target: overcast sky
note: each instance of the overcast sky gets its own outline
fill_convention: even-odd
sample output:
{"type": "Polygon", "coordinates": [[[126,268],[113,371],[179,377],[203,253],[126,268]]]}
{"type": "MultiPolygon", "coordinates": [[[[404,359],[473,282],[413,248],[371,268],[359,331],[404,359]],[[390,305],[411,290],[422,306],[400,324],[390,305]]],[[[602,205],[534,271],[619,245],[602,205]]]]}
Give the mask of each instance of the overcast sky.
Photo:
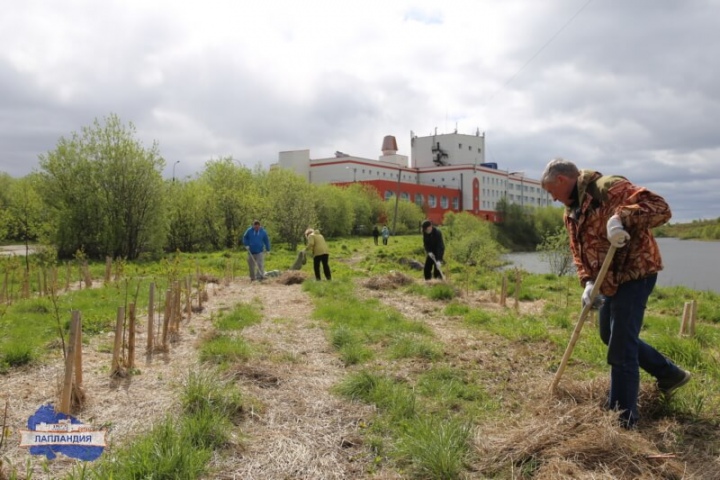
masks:
{"type": "Polygon", "coordinates": [[[191,177],[203,169],[206,161],[229,156],[249,167],[274,163],[282,150],[310,149],[312,158],[329,157],[337,150],[353,155],[377,159],[384,135],[396,135],[400,154],[410,155],[410,132],[423,136],[437,132],[474,134],[477,129],[486,134],[486,160],[537,179],[548,160],[559,155],[604,173],[622,175],[665,196],[674,211],[673,222],[720,217],[720,0],[463,0],[264,1],[210,0],[199,2],[140,0],[26,0],[4,3],[0,21],[0,169],[18,178],[38,169],[38,156],[54,149],[59,139],[114,114],[137,128],[137,137],[147,148],[156,140],[167,165],[164,176],[191,177]]]}

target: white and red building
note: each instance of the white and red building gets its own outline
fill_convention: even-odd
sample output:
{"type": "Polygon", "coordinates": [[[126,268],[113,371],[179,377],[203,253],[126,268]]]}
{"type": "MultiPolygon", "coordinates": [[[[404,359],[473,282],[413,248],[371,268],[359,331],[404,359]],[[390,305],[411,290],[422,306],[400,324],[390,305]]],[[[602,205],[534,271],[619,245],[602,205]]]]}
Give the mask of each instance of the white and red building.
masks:
{"type": "Polygon", "coordinates": [[[377,160],[362,158],[339,152],[330,158],[310,159],[310,150],[280,151],[277,167],[290,169],[307,178],[313,184],[329,184],[342,185],[358,182],[374,186],[383,198],[388,199],[399,194],[400,198],[412,201],[421,206],[429,219],[441,225],[445,213],[467,211],[490,221],[498,221],[497,204],[504,197],[509,203],[520,205],[527,209],[550,205],[553,199],[541,188],[539,180],[525,177],[523,172],[511,172],[498,169],[497,163],[485,163],[485,136],[478,131],[474,136],[455,133],[418,137],[411,132],[411,158],[398,154],[395,136],[386,136],[383,141],[382,154],[377,160]]]}

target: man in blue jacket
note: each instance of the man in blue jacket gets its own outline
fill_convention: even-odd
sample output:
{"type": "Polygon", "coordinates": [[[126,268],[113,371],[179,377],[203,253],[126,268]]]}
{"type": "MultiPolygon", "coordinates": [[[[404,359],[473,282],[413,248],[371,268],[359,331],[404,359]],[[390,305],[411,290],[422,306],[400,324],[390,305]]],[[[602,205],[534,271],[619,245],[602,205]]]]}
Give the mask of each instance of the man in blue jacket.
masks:
{"type": "Polygon", "coordinates": [[[264,279],[265,272],[264,267],[264,251],[270,252],[270,243],[268,235],[264,228],[262,228],[259,220],[254,220],[253,225],[246,230],[242,238],[242,242],[245,248],[248,252],[248,262],[250,278],[251,281],[264,279]]]}

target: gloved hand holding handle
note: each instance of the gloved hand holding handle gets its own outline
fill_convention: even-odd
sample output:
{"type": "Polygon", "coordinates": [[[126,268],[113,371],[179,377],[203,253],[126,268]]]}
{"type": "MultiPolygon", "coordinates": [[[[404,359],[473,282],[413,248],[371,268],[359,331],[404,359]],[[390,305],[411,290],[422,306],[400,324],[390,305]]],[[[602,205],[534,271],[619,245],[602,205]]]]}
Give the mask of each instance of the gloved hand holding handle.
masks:
{"type": "Polygon", "coordinates": [[[625,246],[630,237],[629,233],[624,228],[621,219],[618,215],[614,215],[607,221],[607,237],[611,245],[617,248],[621,248],[625,246]]]}
{"type": "Polygon", "coordinates": [[[590,280],[586,282],[584,291],[583,292],[581,299],[581,303],[583,308],[589,303],[590,303],[591,298],[590,298],[592,290],[594,285],[594,281],[590,280]]]}

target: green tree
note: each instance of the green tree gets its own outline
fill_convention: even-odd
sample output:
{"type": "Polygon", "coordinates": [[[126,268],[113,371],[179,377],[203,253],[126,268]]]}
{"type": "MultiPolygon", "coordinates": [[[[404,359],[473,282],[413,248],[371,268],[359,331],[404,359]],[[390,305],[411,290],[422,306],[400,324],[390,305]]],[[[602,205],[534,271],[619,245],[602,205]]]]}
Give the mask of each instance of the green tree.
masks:
{"type": "Polygon", "coordinates": [[[9,230],[10,215],[8,211],[8,207],[10,202],[10,192],[11,186],[15,180],[8,173],[0,173],[0,241],[8,240],[9,230]]]}
{"type": "Polygon", "coordinates": [[[353,229],[355,232],[359,232],[360,228],[364,228],[365,233],[370,233],[374,224],[387,222],[386,206],[375,187],[366,184],[358,183],[354,183],[346,187],[350,197],[354,214],[355,222],[353,229]]]}
{"type": "Polygon", "coordinates": [[[27,262],[30,242],[47,241],[47,237],[50,230],[48,211],[36,187],[38,179],[37,175],[29,175],[12,183],[9,190],[9,202],[6,208],[8,220],[8,229],[12,238],[22,241],[26,248],[26,267],[30,268],[27,262]]]}
{"type": "Polygon", "coordinates": [[[275,240],[288,243],[293,251],[303,237],[305,229],[317,223],[317,214],[315,208],[316,197],[313,188],[304,178],[289,170],[283,169],[273,169],[268,173],[263,187],[271,209],[269,215],[271,225],[270,229],[276,237],[275,240]]]}
{"type": "Polygon", "coordinates": [[[209,250],[214,248],[206,229],[206,205],[211,204],[210,199],[212,195],[209,184],[200,180],[191,180],[189,181],[179,181],[168,183],[168,234],[167,247],[169,251],[195,252],[209,250]]]}
{"type": "Polygon", "coordinates": [[[55,150],[40,156],[43,182],[43,195],[57,221],[57,227],[53,239],[61,256],[70,256],[82,249],[90,258],[102,258],[107,255],[135,260],[143,251],[159,251],[166,240],[161,170],[166,166],[155,142],[150,148],[143,147],[135,137],[136,131],[132,123],[124,125],[118,116],[111,114],[102,124],[96,119],[90,127],[83,127],[81,134],[73,133],[69,139],[61,137],[55,150]]]}
{"type": "Polygon", "coordinates": [[[421,207],[410,201],[401,199],[398,202],[397,207],[398,217],[396,222],[394,218],[395,206],[395,196],[385,202],[385,211],[390,212],[387,221],[390,226],[395,225],[395,230],[394,235],[405,234],[411,232],[415,233],[419,231],[420,225],[425,217],[425,215],[421,207]]]}
{"type": "Polygon", "coordinates": [[[505,247],[512,250],[518,250],[533,251],[541,240],[536,229],[532,214],[525,211],[522,206],[515,204],[509,204],[504,197],[497,204],[497,210],[500,221],[496,224],[497,238],[500,243],[505,247]]]}
{"type": "Polygon", "coordinates": [[[450,211],[444,216],[443,223],[444,227],[446,247],[454,260],[467,267],[474,267],[479,270],[484,271],[500,266],[500,257],[503,252],[501,245],[494,239],[491,223],[466,212],[455,213],[450,211]]]}
{"type": "Polygon", "coordinates": [[[350,191],[346,188],[326,184],[316,186],[315,189],[318,227],[326,238],[345,236],[351,234],[355,221],[355,212],[353,208],[350,191]]]}
{"type": "Polygon", "coordinates": [[[252,172],[247,168],[236,162],[230,156],[206,162],[205,169],[201,175],[201,181],[207,183],[209,195],[204,195],[200,200],[205,213],[203,224],[205,231],[205,242],[211,245],[213,249],[234,248],[240,243],[240,238],[256,213],[260,202],[258,194],[258,188],[252,172]]]}
{"type": "Polygon", "coordinates": [[[564,227],[563,217],[564,207],[559,207],[548,206],[544,207],[539,207],[533,210],[533,222],[535,230],[540,239],[543,239],[549,235],[553,234],[560,228],[564,227]]]}
{"type": "Polygon", "coordinates": [[[570,246],[568,233],[564,227],[560,226],[553,232],[545,236],[542,242],[538,247],[538,251],[541,252],[541,257],[549,263],[551,272],[561,276],[572,272],[574,267],[570,246]]]}

